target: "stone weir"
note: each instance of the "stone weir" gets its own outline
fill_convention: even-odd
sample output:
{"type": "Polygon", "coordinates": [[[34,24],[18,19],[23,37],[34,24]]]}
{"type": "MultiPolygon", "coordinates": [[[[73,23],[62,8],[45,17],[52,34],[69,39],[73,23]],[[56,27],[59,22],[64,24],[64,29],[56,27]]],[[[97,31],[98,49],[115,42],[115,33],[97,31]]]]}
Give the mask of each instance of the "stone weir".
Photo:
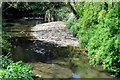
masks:
{"type": "Polygon", "coordinates": [[[47,42],[52,43],[54,43],[60,46],[65,46],[70,45],[75,46],[79,46],[79,40],[75,37],[73,35],[72,31],[71,31],[68,29],[67,28],[65,24],[63,24],[65,23],[61,21],[57,21],[55,22],[51,22],[47,23],[39,24],[31,28],[31,31],[34,31],[30,34],[33,36],[34,36],[34,38],[38,40],[47,42]]]}

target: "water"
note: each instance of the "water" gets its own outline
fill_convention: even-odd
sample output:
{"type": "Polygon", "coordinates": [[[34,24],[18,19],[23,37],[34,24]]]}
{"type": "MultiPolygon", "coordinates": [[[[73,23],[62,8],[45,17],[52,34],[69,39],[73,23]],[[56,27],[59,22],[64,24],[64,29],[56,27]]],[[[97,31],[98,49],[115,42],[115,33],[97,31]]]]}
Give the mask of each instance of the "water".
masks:
{"type": "Polygon", "coordinates": [[[10,33],[4,36],[11,36],[10,40],[14,45],[11,52],[12,54],[12,56],[11,56],[14,61],[18,61],[21,60],[25,62],[30,64],[31,65],[33,69],[33,73],[39,77],[48,78],[109,78],[110,76],[108,72],[104,71],[101,67],[102,66],[94,67],[90,66],[88,62],[89,62],[86,55],[83,55],[84,51],[84,49],[82,49],[78,46],[60,46],[54,43],[49,42],[45,41],[40,41],[36,39],[35,38],[34,36],[30,35],[30,34],[35,31],[31,31],[31,27],[34,26],[34,22],[30,21],[29,21],[20,20],[16,22],[12,22],[8,23],[12,25],[9,26],[9,25],[4,28],[10,33]]]}
{"type": "Polygon", "coordinates": [[[78,74],[72,73],[72,78],[80,78],[80,74],[76,75],[78,74]]]}

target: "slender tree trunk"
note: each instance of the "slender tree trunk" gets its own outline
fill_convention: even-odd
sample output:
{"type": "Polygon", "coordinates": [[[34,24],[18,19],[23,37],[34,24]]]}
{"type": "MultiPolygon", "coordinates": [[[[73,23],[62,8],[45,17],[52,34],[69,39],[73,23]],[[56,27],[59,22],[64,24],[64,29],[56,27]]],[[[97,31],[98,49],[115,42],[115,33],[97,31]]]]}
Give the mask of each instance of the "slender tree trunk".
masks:
{"type": "Polygon", "coordinates": [[[77,14],[77,13],[73,7],[70,3],[69,1],[67,4],[68,6],[71,10],[77,19],[78,19],[77,14]]]}
{"type": "Polygon", "coordinates": [[[105,7],[104,8],[107,12],[108,8],[108,5],[105,1],[105,5],[104,3],[105,7]]]}

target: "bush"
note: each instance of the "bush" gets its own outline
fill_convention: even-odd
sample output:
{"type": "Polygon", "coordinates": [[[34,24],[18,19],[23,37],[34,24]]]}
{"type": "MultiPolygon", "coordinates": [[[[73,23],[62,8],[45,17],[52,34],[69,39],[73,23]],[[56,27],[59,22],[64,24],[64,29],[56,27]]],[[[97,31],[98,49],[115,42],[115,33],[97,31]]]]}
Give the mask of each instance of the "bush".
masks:
{"type": "Polygon", "coordinates": [[[0,78],[28,78],[32,79],[32,75],[33,77],[32,73],[32,69],[29,64],[25,63],[24,63],[21,61],[20,61],[13,63],[13,61],[9,58],[6,56],[0,56],[0,67],[1,65],[0,72],[0,78]]]}
{"type": "Polygon", "coordinates": [[[27,78],[32,79],[32,70],[31,72],[32,69],[29,64],[23,63],[22,61],[18,61],[18,62],[13,63],[7,66],[7,69],[1,69],[0,72],[0,78],[27,78]]]}

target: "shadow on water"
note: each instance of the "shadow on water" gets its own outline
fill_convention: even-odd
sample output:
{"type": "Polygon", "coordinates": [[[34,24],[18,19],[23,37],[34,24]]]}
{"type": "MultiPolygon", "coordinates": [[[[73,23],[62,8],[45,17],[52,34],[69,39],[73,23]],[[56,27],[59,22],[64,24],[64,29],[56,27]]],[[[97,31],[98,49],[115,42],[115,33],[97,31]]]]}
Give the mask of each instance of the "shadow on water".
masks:
{"type": "Polygon", "coordinates": [[[13,37],[15,38],[11,38],[11,43],[14,44],[14,49],[13,47],[11,54],[12,52],[12,57],[14,61],[18,61],[21,60],[25,62],[44,62],[49,61],[53,59],[57,59],[63,57],[67,57],[68,52],[67,52],[66,48],[67,49],[66,47],[61,47],[54,43],[47,42],[43,41],[35,40],[29,41],[31,40],[27,40],[27,38],[23,37],[18,37],[20,38],[13,37]]]}
{"type": "Polygon", "coordinates": [[[63,59],[68,57],[68,54],[67,47],[58,46],[57,44],[48,42],[36,40],[27,40],[29,39],[24,37],[18,38],[15,37],[10,39],[12,44],[14,44],[14,46],[11,52],[12,54],[12,56],[11,56],[14,61],[18,61],[21,60],[25,62],[30,63],[30,65],[31,65],[33,69],[33,73],[38,76],[40,77],[41,76],[44,78],[70,78],[72,75],[72,70],[70,70],[69,63],[63,59]]]}

